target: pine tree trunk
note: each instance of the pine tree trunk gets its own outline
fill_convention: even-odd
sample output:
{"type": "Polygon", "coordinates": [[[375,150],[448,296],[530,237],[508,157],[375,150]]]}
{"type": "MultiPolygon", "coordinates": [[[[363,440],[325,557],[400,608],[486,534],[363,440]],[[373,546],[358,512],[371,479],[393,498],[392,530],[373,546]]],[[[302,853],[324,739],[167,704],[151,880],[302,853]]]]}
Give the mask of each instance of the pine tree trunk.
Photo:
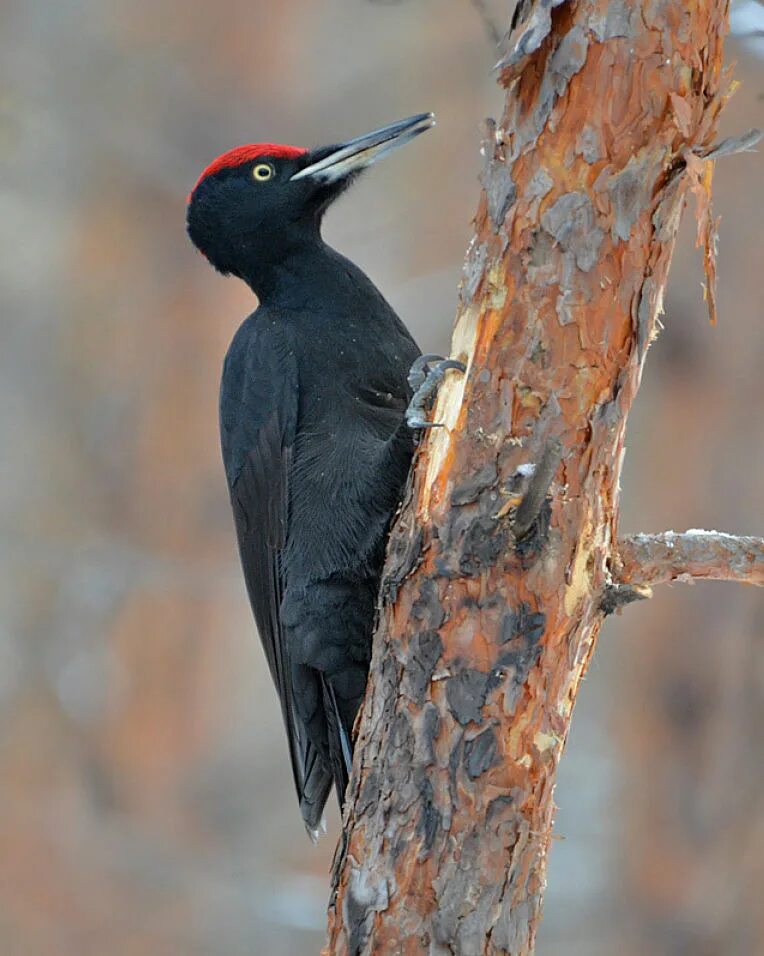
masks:
{"type": "Polygon", "coordinates": [[[728,6],[725,0],[673,3],[660,0],[520,0],[499,75],[507,95],[504,116],[486,137],[483,188],[465,268],[451,355],[467,363],[467,375],[449,372],[432,417],[446,425],[423,438],[409,495],[392,534],[369,692],[359,723],[354,772],[338,856],[326,954],[530,954],[540,918],[554,809],[553,788],[579,684],[587,668],[606,611],[621,603],[615,587],[619,481],[625,426],[660,309],[680,215],[691,187],[698,197],[703,239],[712,244],[713,220],[707,205],[712,163],[705,159],[726,94],[721,65],[728,6]]]}

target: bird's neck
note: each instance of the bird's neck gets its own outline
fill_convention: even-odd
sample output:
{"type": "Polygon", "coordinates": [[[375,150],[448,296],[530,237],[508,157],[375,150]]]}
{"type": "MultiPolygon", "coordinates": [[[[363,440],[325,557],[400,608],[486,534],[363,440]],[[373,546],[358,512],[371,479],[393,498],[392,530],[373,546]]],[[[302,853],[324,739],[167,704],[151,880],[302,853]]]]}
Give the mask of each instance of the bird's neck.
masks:
{"type": "Polygon", "coordinates": [[[250,286],[262,304],[287,308],[302,308],[313,299],[319,291],[332,284],[332,275],[341,273],[341,257],[316,233],[308,236],[302,235],[286,237],[275,246],[270,247],[265,254],[253,258],[251,266],[242,277],[250,286]]]}

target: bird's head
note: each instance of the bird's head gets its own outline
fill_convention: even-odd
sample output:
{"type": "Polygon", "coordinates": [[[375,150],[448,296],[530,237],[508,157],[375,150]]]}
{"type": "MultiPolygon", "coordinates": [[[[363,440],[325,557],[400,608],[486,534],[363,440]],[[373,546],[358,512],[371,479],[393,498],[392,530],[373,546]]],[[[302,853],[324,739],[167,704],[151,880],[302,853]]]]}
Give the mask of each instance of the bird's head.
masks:
{"type": "Polygon", "coordinates": [[[222,154],[205,169],[189,195],[187,209],[187,230],[192,241],[218,271],[251,281],[260,264],[265,267],[282,259],[302,243],[318,240],[321,217],[328,206],[364,168],[434,125],[434,115],[426,113],[403,120],[345,143],[309,150],[298,147],[264,143],[241,146],[222,154]]]}

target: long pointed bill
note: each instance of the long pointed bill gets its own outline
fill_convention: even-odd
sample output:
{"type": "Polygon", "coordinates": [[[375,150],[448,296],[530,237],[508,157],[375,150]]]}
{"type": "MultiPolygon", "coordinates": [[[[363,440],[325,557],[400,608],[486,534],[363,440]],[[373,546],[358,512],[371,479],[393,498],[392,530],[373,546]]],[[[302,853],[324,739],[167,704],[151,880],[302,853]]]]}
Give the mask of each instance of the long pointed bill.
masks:
{"type": "Polygon", "coordinates": [[[408,118],[352,140],[335,148],[331,152],[292,176],[291,181],[301,180],[309,177],[320,183],[334,183],[370,165],[393,150],[403,145],[435,125],[435,119],[433,113],[425,113],[408,118]]]}

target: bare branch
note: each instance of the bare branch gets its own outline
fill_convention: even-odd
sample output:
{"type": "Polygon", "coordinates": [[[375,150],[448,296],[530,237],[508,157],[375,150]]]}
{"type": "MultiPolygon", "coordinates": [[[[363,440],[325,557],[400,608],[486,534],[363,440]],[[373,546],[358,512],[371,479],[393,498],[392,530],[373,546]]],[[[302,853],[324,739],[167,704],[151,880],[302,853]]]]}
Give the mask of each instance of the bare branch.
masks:
{"type": "Polygon", "coordinates": [[[693,529],[682,533],[670,531],[658,534],[640,534],[628,536],[619,542],[615,571],[618,581],[625,584],[653,585],[677,580],[689,582],[696,579],[737,581],[764,587],[764,538],[731,535],[720,532],[693,529]]]}

